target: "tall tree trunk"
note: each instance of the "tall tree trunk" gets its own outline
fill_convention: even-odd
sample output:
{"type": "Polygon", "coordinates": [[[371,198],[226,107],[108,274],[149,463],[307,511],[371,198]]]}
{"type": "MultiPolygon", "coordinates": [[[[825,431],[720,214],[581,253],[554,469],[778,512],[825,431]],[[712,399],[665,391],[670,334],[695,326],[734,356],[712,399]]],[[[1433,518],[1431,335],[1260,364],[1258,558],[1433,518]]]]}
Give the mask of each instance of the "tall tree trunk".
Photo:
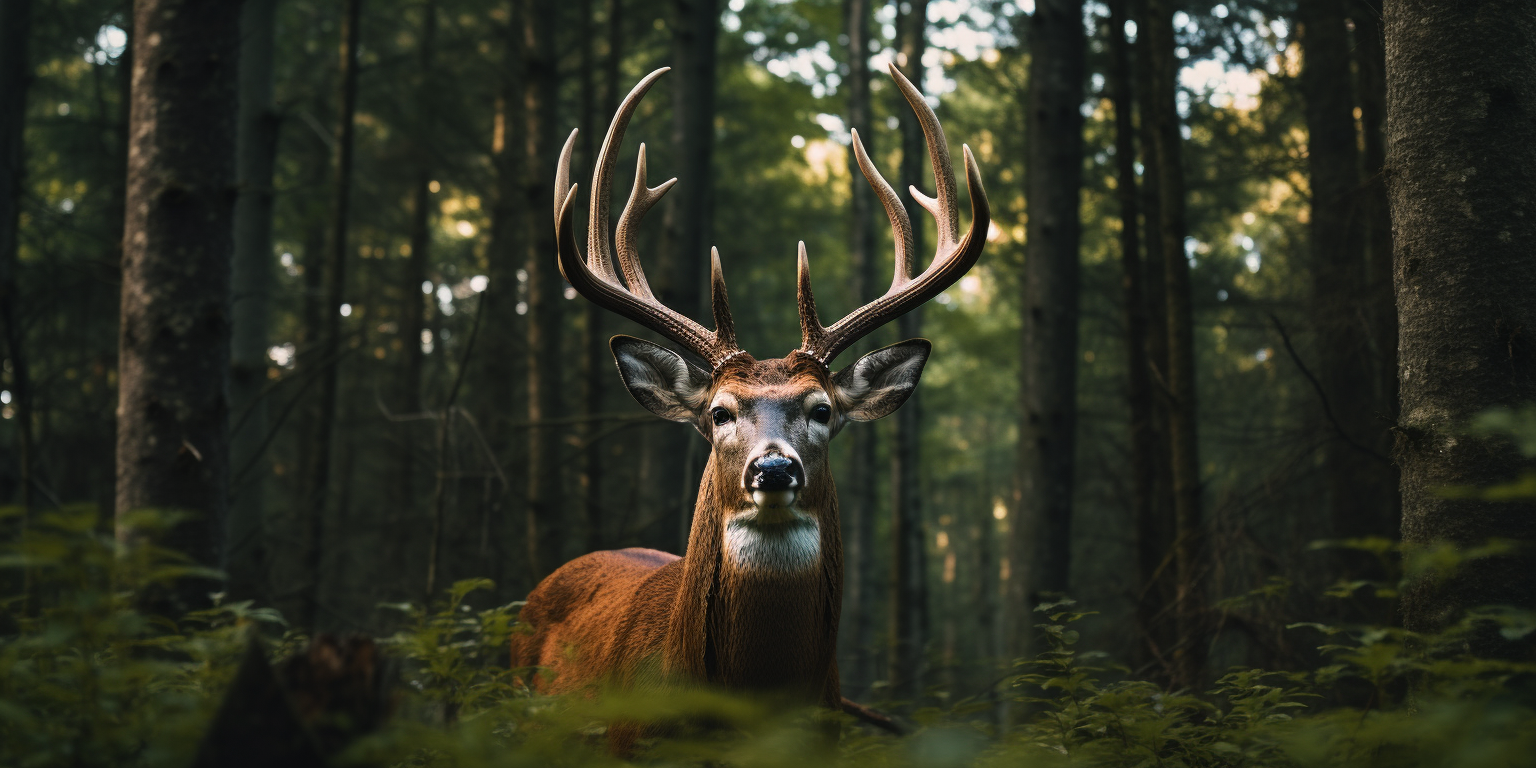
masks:
{"type": "MultiPolygon", "coordinates": [[[[675,74],[671,142],[680,182],[664,201],[663,228],[656,294],[665,304],[691,316],[706,316],[703,288],[705,256],[713,240],[713,162],[717,42],[720,11],[718,0],[671,0],[672,66],[675,74]]],[[[641,480],[648,503],[647,516],[656,521],[647,537],[653,547],[680,552],[686,545],[686,534],[695,498],[702,462],[689,462],[692,457],[701,457],[691,430],[669,424],[646,432],[641,480]]]]}
{"type": "Polygon", "coordinates": [[[232,425],[240,425],[229,436],[232,479],[229,523],[223,558],[231,597],[240,600],[264,596],[264,501],[269,472],[260,457],[268,430],[267,401],[262,394],[267,382],[267,352],[271,279],[273,206],[273,178],[279,123],[273,100],[273,62],[277,0],[247,0],[242,10],[239,79],[239,110],[237,164],[239,191],[235,209],[235,245],[233,265],[230,392],[232,425]]]}
{"type": "MultiPolygon", "coordinates": [[[[526,253],[525,193],[523,186],[524,120],[522,88],[522,25],[520,0],[508,2],[510,20],[505,33],[490,148],[495,181],[486,255],[489,284],[478,311],[484,312],[478,359],[477,411],[485,416],[485,438],[502,466],[520,466],[525,444],[513,441],[515,433],[508,423],[527,409],[519,397],[524,377],[526,304],[522,302],[519,276],[526,253]]],[[[496,560],[498,599],[514,599],[532,587],[520,556],[496,560]]],[[[521,500],[526,478],[522,472],[508,472],[508,480],[514,487],[509,497],[521,500]]],[[[521,541],[523,533],[515,531],[519,521],[507,521],[507,539],[521,541]]],[[[509,516],[497,508],[491,509],[497,520],[509,516]]]]}
{"type": "MultiPolygon", "coordinates": [[[[402,271],[399,289],[401,303],[400,338],[403,347],[398,408],[402,413],[421,413],[425,408],[422,396],[425,361],[422,336],[426,328],[426,299],[421,288],[428,280],[432,241],[433,211],[432,185],[437,84],[434,74],[438,5],[437,0],[427,0],[422,7],[417,55],[418,77],[415,99],[417,124],[412,142],[413,168],[411,215],[409,229],[409,253],[402,271]]],[[[401,443],[397,457],[397,501],[389,516],[403,523],[412,513],[416,503],[417,446],[416,433],[407,423],[401,431],[401,443]]]]}
{"type": "MultiPolygon", "coordinates": [[[[1361,110],[1364,182],[1357,196],[1365,228],[1364,311],[1371,368],[1369,375],[1373,421],[1365,443],[1379,454],[1389,456],[1393,440],[1389,427],[1397,423],[1398,407],[1397,354],[1398,348],[1397,317],[1392,274],[1392,232],[1385,178],[1385,136],[1386,102],[1385,63],[1379,0],[1355,0],[1350,7],[1350,16],[1355,25],[1356,98],[1361,110]]],[[[1335,534],[1344,537],[1363,535],[1395,537],[1401,525],[1401,501],[1396,463],[1375,462],[1379,490],[1375,515],[1363,518],[1364,526],[1336,527],[1335,534]]]]}
{"type": "MultiPolygon", "coordinates": [[[[842,669],[845,689],[852,698],[864,697],[875,678],[874,655],[870,650],[874,629],[873,607],[877,592],[874,583],[874,517],[875,513],[876,431],[872,428],[850,430],[850,462],[839,505],[847,522],[845,558],[849,580],[843,615],[850,631],[843,632],[845,655],[853,661],[842,669]]],[[[873,142],[869,61],[869,38],[871,10],[870,0],[844,0],[843,8],[849,68],[846,80],[849,128],[857,131],[868,147],[873,142]]],[[[873,191],[863,177],[853,152],[847,153],[850,184],[850,261],[852,269],[851,294],[856,303],[874,300],[876,236],[873,191]]]]}
{"type": "MultiPolygon", "coordinates": [[[[1324,431],[1336,435],[1327,450],[1328,523],[1338,538],[1391,534],[1394,504],[1393,472],[1383,453],[1388,423],[1382,418],[1390,406],[1379,399],[1377,353],[1370,323],[1378,308],[1361,298],[1370,298],[1364,236],[1370,200],[1361,182],[1345,7],[1329,0],[1303,0],[1298,7],[1299,32],[1305,58],[1301,77],[1308,131],[1308,161],[1312,192],[1310,224],[1313,289],[1311,314],[1319,339],[1324,431]]],[[[1375,559],[1341,552],[1334,578],[1381,577],[1367,570],[1375,559]]]]}
{"type": "Polygon", "coordinates": [[[15,412],[19,491],[18,502],[27,516],[31,508],[34,458],[31,387],[27,353],[18,302],[20,209],[23,196],[25,171],[24,138],[27,95],[32,80],[28,46],[31,22],[31,0],[14,0],[0,5],[0,322],[4,327],[4,344],[11,372],[12,407],[15,412]]]}
{"type": "MultiPolygon", "coordinates": [[[[1149,117],[1157,110],[1150,50],[1145,34],[1141,32],[1135,45],[1135,96],[1140,118],[1137,128],[1143,165],[1141,194],[1143,270],[1148,323],[1146,345],[1152,383],[1153,484],[1149,515],[1137,521],[1138,621],[1152,630],[1143,636],[1145,655],[1137,666],[1167,683],[1173,679],[1172,652],[1177,642],[1176,605],[1176,575],[1171,563],[1175,533],[1172,466],[1166,438],[1169,432],[1168,359],[1168,327],[1165,259],[1161,231],[1161,168],[1155,148],[1156,125],[1149,117]]],[[[1143,0],[1132,0],[1131,11],[1144,30],[1146,10],[1143,0]]]]}
{"type": "Polygon", "coordinates": [[[1079,286],[1080,205],[1085,48],[1081,0],[1041,0],[1029,20],[1030,59],[1029,92],[1025,118],[1027,144],[1025,190],[1029,216],[1023,275],[1021,409],[1019,448],[1020,515],[1012,529],[1015,561],[1020,564],[1019,578],[1012,579],[1016,614],[1015,651],[1024,651],[1034,619],[1030,609],[1047,593],[1064,594],[1069,589],[1076,410],[1079,286]]]}
{"type": "MultiPolygon", "coordinates": [[[[922,693],[926,669],[926,648],[929,625],[924,528],[920,500],[919,455],[921,432],[921,392],[914,392],[896,416],[891,468],[893,557],[892,562],[891,642],[889,673],[890,691],[895,698],[913,701],[922,693]]],[[[922,61],[926,48],[926,11],[929,0],[914,0],[903,15],[898,4],[898,27],[901,38],[898,63],[921,92],[926,76],[922,61]]],[[[912,185],[921,188],[927,156],[921,125],[905,102],[895,105],[901,120],[902,149],[899,187],[904,190],[912,185]]],[[[929,214],[908,195],[903,200],[913,227],[914,242],[919,253],[925,248],[924,227],[929,214]]],[[[909,312],[896,322],[901,338],[914,338],[921,334],[921,308],[909,312]]]]}
{"type": "MultiPolygon", "coordinates": [[[[1496,537],[1521,543],[1517,553],[1465,563],[1453,574],[1440,573],[1413,583],[1403,596],[1404,624],[1413,631],[1435,631],[1459,620],[1467,609],[1496,603],[1528,610],[1536,606],[1536,504],[1448,497],[1437,490],[1449,486],[1484,486],[1508,479],[1527,464],[1506,442],[1468,436],[1459,427],[1483,409],[1536,402],[1536,346],[1528,336],[1536,324],[1536,264],[1529,251],[1536,234],[1530,203],[1536,196],[1536,6],[1520,0],[1468,4],[1446,0],[1397,0],[1385,8],[1389,190],[1394,231],[1396,296],[1399,311],[1402,414],[1395,455],[1402,472],[1403,539],[1410,553],[1435,545],[1474,546],[1496,537]]],[[[1473,651],[1530,658],[1535,635],[1508,641],[1491,625],[1472,639],[1473,651]]]]}
{"type": "Polygon", "coordinates": [[[337,161],[332,204],[332,229],[323,287],[323,300],[319,309],[320,337],[314,364],[321,366],[318,413],[314,425],[313,452],[305,500],[307,533],[305,539],[306,556],[303,619],[312,627],[321,625],[320,602],[325,523],[338,395],[342,328],[340,308],[345,296],[354,150],[355,116],[358,85],[358,58],[361,0],[346,0],[342,18],[339,72],[341,79],[336,147],[337,161]]]}
{"type": "MultiPolygon", "coordinates": [[[[588,420],[582,427],[582,472],[585,488],[584,520],[587,525],[587,551],[598,551],[605,546],[603,506],[607,477],[602,456],[603,443],[597,439],[603,425],[596,421],[604,403],[604,394],[613,379],[612,355],[608,351],[607,312],[596,304],[584,300],[582,311],[582,410],[588,420]]],[[[624,61],[624,0],[608,0],[607,37],[607,57],[604,62],[601,114],[611,118],[619,109],[619,93],[624,86],[619,79],[619,67],[624,61]]],[[[581,41],[587,58],[582,66],[582,88],[584,92],[582,114],[582,133],[586,136],[581,153],[588,171],[598,159],[596,149],[599,110],[587,105],[596,101],[596,66],[588,37],[594,34],[589,27],[581,41]]]]}
{"type": "MultiPolygon", "coordinates": [[[[146,509],[186,510],[195,516],[176,525],[160,542],[206,565],[218,564],[228,499],[228,383],[230,356],[230,269],[233,247],[240,3],[195,3],[186,0],[139,0],[134,9],[136,28],[121,307],[116,506],[119,537],[134,539],[131,512],[146,509]]],[[[208,582],[184,580],[155,607],[173,614],[207,603],[208,582]]]]}
{"type": "Polygon", "coordinates": [[[555,37],[558,9],[555,0],[529,0],[523,21],[526,76],[524,80],[525,154],[525,211],[528,216],[527,261],[528,310],[527,363],[529,437],[527,462],[528,541],[531,578],[541,579],[564,561],[565,528],[560,502],[562,491],[558,428],[538,424],[560,415],[562,307],[564,286],[556,264],[551,196],[555,159],[555,126],[558,77],[555,37]]]}
{"type": "Polygon", "coordinates": [[[1120,242],[1127,359],[1127,400],[1130,414],[1131,502],[1137,549],[1137,646],[1133,655],[1137,669],[1156,669],[1161,650],[1172,645],[1172,638],[1158,615],[1163,604],[1155,587],[1160,563],[1167,550],[1158,515],[1157,493],[1158,435],[1154,418],[1155,400],[1151,354],[1151,323],[1145,276],[1147,268],[1140,257],[1140,194],[1136,170],[1137,148],[1134,115],[1136,97],[1132,84],[1132,50],[1124,28],[1129,19],[1128,0],[1111,0],[1109,6],[1108,33],[1111,61],[1108,83],[1114,106],[1117,191],[1121,224],[1120,242]]]}
{"type": "Polygon", "coordinates": [[[1179,642],[1172,652],[1175,684],[1197,685],[1203,672],[1207,644],[1201,582],[1205,572],[1195,380],[1195,359],[1189,261],[1185,252],[1185,193],[1180,124],[1175,101],[1178,64],[1172,25],[1173,8],[1169,0],[1147,0],[1145,19],[1140,34],[1145,35],[1151,79],[1150,108],[1143,118],[1150,121],[1159,174],[1160,232],[1164,271],[1167,332],[1168,449],[1171,465],[1174,529],[1174,562],[1177,587],[1175,611],[1179,642]]]}

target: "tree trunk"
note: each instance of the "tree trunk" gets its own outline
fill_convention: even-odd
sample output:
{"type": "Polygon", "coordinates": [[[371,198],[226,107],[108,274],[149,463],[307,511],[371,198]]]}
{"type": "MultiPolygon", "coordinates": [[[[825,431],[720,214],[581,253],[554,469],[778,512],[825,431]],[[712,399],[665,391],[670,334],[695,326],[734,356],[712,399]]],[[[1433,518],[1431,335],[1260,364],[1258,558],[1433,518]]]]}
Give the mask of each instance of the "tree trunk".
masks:
{"type": "MultiPolygon", "coordinates": [[[[663,303],[689,316],[706,317],[703,287],[706,273],[704,259],[713,239],[713,163],[717,41],[719,17],[719,0],[671,0],[671,19],[673,86],[672,147],[680,182],[664,200],[663,228],[656,282],[652,285],[663,303]]],[[[689,463],[688,458],[699,455],[692,430],[678,425],[662,425],[646,430],[642,482],[647,518],[655,521],[644,536],[651,546],[670,551],[683,551],[702,462],[689,463]]]]}
{"type": "Polygon", "coordinates": [[[1137,670],[1159,669],[1162,650],[1173,645],[1172,636],[1160,615],[1165,597],[1157,587],[1159,566],[1168,549],[1160,514],[1167,506],[1158,504],[1158,433],[1154,417],[1156,400],[1151,356],[1152,328],[1145,276],[1147,268],[1140,257],[1140,194],[1136,170],[1137,147],[1133,114],[1136,97],[1132,84],[1132,49],[1125,32],[1128,0],[1114,0],[1109,3],[1108,33],[1111,61],[1108,84],[1114,105],[1117,188],[1121,225],[1120,242],[1127,359],[1127,399],[1130,415],[1131,501],[1137,551],[1137,643],[1133,658],[1137,670]]]}
{"type": "Polygon", "coordinates": [[[324,552],[324,533],[338,395],[342,328],[340,311],[346,292],[346,276],[356,109],[361,0],[346,0],[342,17],[340,71],[341,83],[336,149],[338,159],[334,181],[332,208],[332,229],[323,287],[323,301],[319,309],[320,339],[314,362],[321,367],[318,413],[314,424],[313,451],[305,500],[307,531],[305,541],[306,555],[303,618],[312,628],[321,625],[319,600],[324,552]]]}
{"type": "Polygon", "coordinates": [[[541,421],[560,416],[560,389],[562,385],[561,322],[564,286],[556,264],[551,193],[555,162],[555,126],[558,77],[555,37],[558,8],[554,0],[529,0],[523,21],[526,76],[524,80],[525,154],[525,213],[529,216],[526,265],[528,294],[527,354],[529,442],[527,462],[528,542],[530,575],[536,582],[564,562],[565,527],[560,502],[562,492],[559,435],[558,428],[537,426],[541,421]]]}
{"type": "MultiPolygon", "coordinates": [[[[434,75],[438,6],[436,0],[428,0],[423,6],[418,47],[418,79],[415,97],[417,122],[412,154],[415,162],[409,232],[409,250],[399,288],[401,302],[400,339],[402,343],[402,365],[398,408],[401,413],[421,413],[425,408],[422,396],[425,361],[422,336],[426,328],[426,302],[422,287],[428,281],[433,221],[432,185],[437,84],[434,75]]],[[[390,516],[403,522],[416,506],[417,433],[408,423],[401,431],[401,443],[397,458],[397,501],[390,516]]]]}
{"type": "MultiPolygon", "coordinates": [[[[892,561],[891,650],[889,660],[890,695],[898,699],[915,702],[922,692],[926,669],[926,647],[929,624],[927,595],[925,539],[920,498],[921,392],[916,390],[896,414],[891,467],[893,557],[892,561]]],[[[926,11],[929,0],[914,0],[904,15],[898,5],[898,27],[901,38],[898,63],[921,92],[926,71],[921,61],[926,50],[926,11]]],[[[897,114],[901,116],[902,147],[899,188],[921,187],[927,155],[922,129],[910,107],[897,94],[897,114]]],[[[903,199],[912,224],[915,247],[921,253],[926,243],[923,232],[929,214],[908,195],[903,199]]],[[[921,334],[921,307],[902,316],[896,323],[902,338],[915,338],[921,334]]],[[[926,267],[914,257],[915,269],[926,267]]]]}
{"type": "Polygon", "coordinates": [[[1081,0],[1041,0],[1029,20],[1030,59],[1029,94],[1025,117],[1027,143],[1025,193],[1028,209],[1028,228],[1023,273],[1021,404],[1019,447],[1020,516],[1012,530],[1015,562],[1020,564],[1019,578],[1012,580],[1017,625],[1014,630],[1015,652],[1025,650],[1035,618],[1030,609],[1048,593],[1065,594],[1069,588],[1071,565],[1071,528],[1075,445],[1079,286],[1080,205],[1085,48],[1081,0]]]}
{"type": "MultiPolygon", "coordinates": [[[[852,662],[841,666],[845,693],[856,700],[865,696],[876,675],[871,645],[874,632],[873,607],[877,592],[873,581],[876,454],[876,431],[872,426],[850,431],[850,462],[839,503],[847,524],[845,559],[849,580],[843,615],[849,631],[843,633],[845,654],[852,662]]],[[[844,0],[843,7],[849,66],[847,78],[848,128],[856,130],[869,148],[873,146],[869,60],[869,34],[871,10],[870,0],[844,0]]],[[[876,299],[874,254],[876,246],[873,191],[862,175],[853,152],[847,153],[850,182],[850,259],[852,275],[851,293],[856,304],[876,299]]],[[[866,344],[850,352],[863,352],[873,345],[866,344]]]]}
{"type": "MultiPolygon", "coordinates": [[[[525,194],[523,184],[524,122],[522,87],[522,39],[521,2],[510,2],[510,22],[506,32],[490,149],[495,181],[486,254],[489,283],[478,311],[485,313],[481,330],[476,411],[484,415],[485,438],[502,466],[520,466],[525,444],[514,440],[515,432],[508,424],[527,408],[519,396],[524,378],[526,303],[522,302],[519,276],[526,254],[525,194]]],[[[525,565],[503,557],[496,562],[497,573],[491,575],[498,585],[498,599],[515,599],[532,588],[525,565]]],[[[508,480],[514,487],[507,497],[521,500],[527,477],[521,472],[508,472],[508,480]]],[[[519,542],[524,534],[517,530],[520,520],[506,521],[506,539],[519,542]]],[[[494,507],[491,511],[498,521],[510,515],[494,507]]]]}
{"type": "Polygon", "coordinates": [[[1168,450],[1171,466],[1174,530],[1174,568],[1177,585],[1175,610],[1179,642],[1172,652],[1175,684],[1189,686],[1200,683],[1207,645],[1201,584],[1205,571],[1198,448],[1194,344],[1189,261],[1185,252],[1185,190],[1179,119],[1175,103],[1178,63],[1172,25],[1173,10],[1168,0],[1147,0],[1145,19],[1140,34],[1145,36],[1151,77],[1150,108],[1144,118],[1150,121],[1159,174],[1160,232],[1165,284],[1168,364],[1165,372],[1168,397],[1168,450]]]}
{"type": "Polygon", "coordinates": [[[239,191],[235,209],[235,245],[233,265],[230,392],[232,425],[239,425],[230,435],[231,494],[229,526],[224,548],[224,566],[229,576],[228,590],[233,600],[264,596],[264,504],[269,462],[260,460],[268,430],[267,401],[265,397],[272,255],[273,179],[279,124],[273,100],[273,63],[275,32],[276,0],[247,0],[242,10],[239,79],[239,113],[237,159],[239,191]]]}
{"type": "MultiPolygon", "coordinates": [[[[1404,624],[1413,631],[1430,632],[1455,623],[1470,608],[1497,603],[1527,610],[1536,607],[1536,563],[1529,546],[1536,540],[1536,510],[1530,501],[1494,502],[1445,496],[1438,490],[1448,486],[1484,486],[1506,480],[1528,464],[1506,442],[1469,436],[1460,427],[1487,407],[1529,404],[1536,399],[1536,349],[1527,330],[1536,327],[1536,264],[1529,253],[1536,231],[1530,205],[1536,193],[1536,6],[1517,0],[1473,4],[1436,0],[1399,0],[1387,6],[1385,20],[1389,189],[1394,230],[1396,294],[1400,320],[1400,373],[1402,412],[1395,455],[1402,472],[1403,538],[1410,555],[1435,545],[1474,546],[1495,538],[1519,542],[1518,553],[1464,563],[1454,574],[1439,573],[1413,583],[1403,596],[1404,624]]],[[[1508,641],[1489,625],[1471,639],[1474,652],[1530,658],[1533,636],[1508,641]]]]}
{"type": "MultiPolygon", "coordinates": [[[[120,329],[116,512],[119,538],[134,539],[131,512],[147,509],[180,510],[194,514],[159,539],[161,544],[184,552],[201,565],[218,565],[228,500],[228,383],[230,356],[230,288],[236,172],[235,163],[240,3],[193,3],[185,0],[141,0],[135,4],[135,46],[120,329]]],[[[155,607],[172,615],[206,604],[210,583],[185,579],[155,607]]]]}
{"type": "MultiPolygon", "coordinates": [[[[603,512],[606,478],[604,469],[603,442],[596,439],[604,427],[595,418],[604,411],[605,394],[612,381],[612,359],[608,344],[606,311],[593,302],[583,302],[583,413],[587,420],[579,434],[585,446],[582,455],[586,534],[585,551],[598,551],[605,547],[604,517],[603,512]]],[[[609,0],[606,31],[607,47],[603,75],[601,116],[610,117],[616,112],[621,91],[620,70],[623,53],[623,0],[609,0]]],[[[582,129],[585,167],[590,171],[596,162],[596,142],[599,130],[599,112],[593,104],[596,100],[596,63],[589,39],[593,33],[589,27],[584,31],[583,94],[582,129]]],[[[592,0],[585,0],[590,9],[592,0]]]]}
{"type": "Polygon", "coordinates": [[[25,169],[24,136],[27,95],[32,80],[28,46],[31,22],[31,0],[13,0],[0,5],[0,322],[4,327],[4,341],[11,374],[12,404],[17,433],[16,451],[19,492],[17,500],[25,515],[29,514],[32,502],[33,464],[34,460],[32,403],[27,351],[18,304],[20,207],[25,192],[24,183],[25,169]]]}
{"type": "MultiPolygon", "coordinates": [[[[1392,275],[1392,233],[1385,178],[1385,131],[1386,107],[1385,64],[1379,0],[1355,0],[1349,11],[1355,27],[1356,98],[1361,110],[1364,179],[1357,197],[1365,229],[1364,315],[1371,366],[1369,373],[1372,418],[1366,444],[1382,456],[1390,456],[1392,441],[1390,427],[1398,422],[1397,353],[1398,349],[1397,318],[1392,275]]],[[[1379,487],[1374,516],[1364,516],[1359,526],[1349,522],[1354,518],[1336,519],[1336,536],[1345,537],[1367,535],[1394,538],[1401,526],[1400,482],[1396,464],[1377,460],[1374,480],[1379,487]]]]}
{"type": "MultiPolygon", "coordinates": [[[[1321,531],[1328,524],[1337,538],[1391,535],[1395,506],[1392,468],[1384,456],[1388,422],[1382,418],[1390,406],[1379,399],[1377,352],[1371,321],[1379,318],[1370,293],[1364,237],[1370,200],[1361,182],[1351,77],[1350,45],[1345,24],[1345,7],[1329,0],[1305,0],[1298,7],[1299,33],[1305,56],[1301,79],[1308,130],[1308,161],[1312,193],[1310,225],[1313,290],[1311,313],[1319,342],[1319,371],[1324,396],[1322,433],[1335,435],[1327,447],[1325,469],[1328,492],[1327,521],[1318,521],[1321,531]]],[[[1384,574],[1374,573],[1375,558],[1360,553],[1340,552],[1336,558],[1338,571],[1324,578],[1381,578],[1384,574]]]]}

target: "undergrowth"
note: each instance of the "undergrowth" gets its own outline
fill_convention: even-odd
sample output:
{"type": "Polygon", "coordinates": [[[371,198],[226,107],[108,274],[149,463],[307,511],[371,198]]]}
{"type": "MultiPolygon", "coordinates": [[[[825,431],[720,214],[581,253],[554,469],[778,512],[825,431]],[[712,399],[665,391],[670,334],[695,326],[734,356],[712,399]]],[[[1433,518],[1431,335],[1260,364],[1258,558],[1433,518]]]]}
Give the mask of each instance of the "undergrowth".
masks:
{"type": "MultiPolygon", "coordinates": [[[[1398,628],[1297,625],[1297,631],[1321,631],[1327,639],[1319,668],[1304,671],[1230,670],[1207,691],[1170,691],[1130,677],[1102,655],[1079,650],[1074,623],[1087,615],[1068,599],[1039,607],[1045,651],[1020,663],[1008,687],[1024,720],[1004,733],[966,708],[920,712],[918,732],[902,739],[871,732],[843,720],[841,740],[826,738],[829,715],[707,690],[549,698],[525,690],[506,666],[507,636],[514,630],[517,604],[476,611],[464,599],[489,581],[458,582],[431,608],[401,604],[405,627],[382,643],[398,664],[402,700],[385,728],[354,743],[334,759],[337,765],[464,766],[588,766],[621,764],[605,750],[604,729],[614,721],[711,723],[709,728],[673,728],[646,743],[637,761],[653,764],[759,766],[1209,766],[1528,766],[1536,762],[1536,713],[1517,691],[1528,689],[1536,666],[1470,656],[1460,638],[1476,622],[1493,622],[1511,638],[1533,631],[1531,615],[1508,610],[1485,610],[1443,636],[1421,636],[1398,628]]],[[[79,507],[39,515],[0,557],[9,585],[27,584],[32,603],[17,597],[6,601],[0,649],[0,766],[188,766],[250,638],[257,635],[275,661],[302,644],[276,613],[239,601],[171,620],[142,613],[140,595],[180,578],[206,575],[181,556],[145,543],[126,548],[99,530],[94,509],[79,507]]],[[[171,524],[168,516],[145,514],[134,528],[152,532],[171,524]]]]}

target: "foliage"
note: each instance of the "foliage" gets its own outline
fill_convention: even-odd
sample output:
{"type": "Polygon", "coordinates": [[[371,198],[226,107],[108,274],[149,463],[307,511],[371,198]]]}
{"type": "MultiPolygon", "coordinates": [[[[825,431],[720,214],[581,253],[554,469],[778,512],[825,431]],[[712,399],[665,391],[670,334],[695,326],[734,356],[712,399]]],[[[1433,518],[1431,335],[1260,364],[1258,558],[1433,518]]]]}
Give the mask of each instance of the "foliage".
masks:
{"type": "Polygon", "coordinates": [[[140,610],[142,597],[181,578],[210,576],[183,556],[154,545],[146,538],[173,525],[177,516],[147,512],[136,514],[131,523],[146,539],[120,546],[109,530],[102,531],[95,507],[73,506],[39,516],[0,556],[0,565],[12,585],[27,579],[27,593],[4,601],[4,622],[9,631],[0,640],[0,764],[15,766],[48,765],[174,765],[186,763],[211,712],[210,706],[234,674],[246,633],[258,626],[281,626],[276,613],[241,601],[191,613],[175,621],[140,610]]]}
{"type": "MultiPolygon", "coordinates": [[[[662,764],[912,766],[969,765],[1212,766],[1515,766],[1536,752],[1536,714],[1523,691],[1536,665],[1469,656],[1459,638],[1477,622],[1493,620],[1512,636],[1533,631],[1536,616],[1487,609],[1442,636],[1429,637],[1394,628],[1297,624],[1293,631],[1321,631],[1323,664],[1305,671],[1231,670],[1206,691],[1168,691],[1133,677],[1098,652],[1081,650],[1077,622],[1089,615],[1067,599],[1039,606],[1045,651],[1019,663],[1012,683],[1017,724],[1000,735],[975,706],[922,712],[917,733],[903,740],[869,732],[840,717],[707,689],[549,698],[531,693],[504,664],[518,604],[473,611],[465,598],[491,586],[485,579],[455,583],[431,609],[397,604],[409,620],[385,645],[403,667],[404,700],[389,725],[345,749],[337,764],[429,766],[619,765],[606,748],[605,731],[619,723],[661,723],[661,736],[641,741],[641,759],[662,764]],[[841,718],[842,740],[828,741],[826,723],[841,718]]],[[[5,602],[8,632],[0,641],[0,764],[185,766],[230,680],[249,632],[282,629],[281,617],[246,603],[225,604],[172,621],[143,612],[143,597],[179,578],[209,575],[147,540],[125,547],[100,530],[94,509],[78,507],[40,516],[0,559],[9,574],[31,573],[32,607],[20,596],[5,602]]],[[[146,513],[134,522],[141,532],[164,530],[175,516],[146,513]]],[[[294,650],[299,637],[269,643],[274,657],[294,650]]]]}

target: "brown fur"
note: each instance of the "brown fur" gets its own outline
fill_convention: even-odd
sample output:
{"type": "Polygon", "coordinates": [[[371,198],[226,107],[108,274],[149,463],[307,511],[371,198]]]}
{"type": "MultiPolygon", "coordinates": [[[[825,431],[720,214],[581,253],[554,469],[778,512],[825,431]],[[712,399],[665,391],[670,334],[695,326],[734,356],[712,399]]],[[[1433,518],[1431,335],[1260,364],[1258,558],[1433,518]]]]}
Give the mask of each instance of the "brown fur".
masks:
{"type": "MultiPolygon", "coordinates": [[[[512,637],[513,666],[544,668],[532,681],[538,689],[552,693],[573,692],[604,683],[627,687],[678,681],[704,682],[738,690],[778,691],[836,709],[841,699],[834,654],[842,594],[842,552],[835,491],[823,447],[812,455],[801,455],[807,477],[798,507],[816,518],[820,533],[820,562],[805,573],[773,573],[735,569],[724,555],[725,520],[744,502],[740,479],[747,456],[741,445],[724,452],[714,445],[701,485],[685,557],[644,549],[597,552],[573,560],[546,578],[530,595],[521,617],[533,632],[512,637]],[[652,681],[646,671],[653,664],[662,678],[652,681]]],[[[794,399],[815,388],[831,391],[828,376],[819,363],[801,354],[761,363],[744,354],[732,359],[716,374],[708,398],[725,390],[744,401],[794,399]]],[[[697,426],[706,436],[712,433],[706,407],[697,426]]]]}

